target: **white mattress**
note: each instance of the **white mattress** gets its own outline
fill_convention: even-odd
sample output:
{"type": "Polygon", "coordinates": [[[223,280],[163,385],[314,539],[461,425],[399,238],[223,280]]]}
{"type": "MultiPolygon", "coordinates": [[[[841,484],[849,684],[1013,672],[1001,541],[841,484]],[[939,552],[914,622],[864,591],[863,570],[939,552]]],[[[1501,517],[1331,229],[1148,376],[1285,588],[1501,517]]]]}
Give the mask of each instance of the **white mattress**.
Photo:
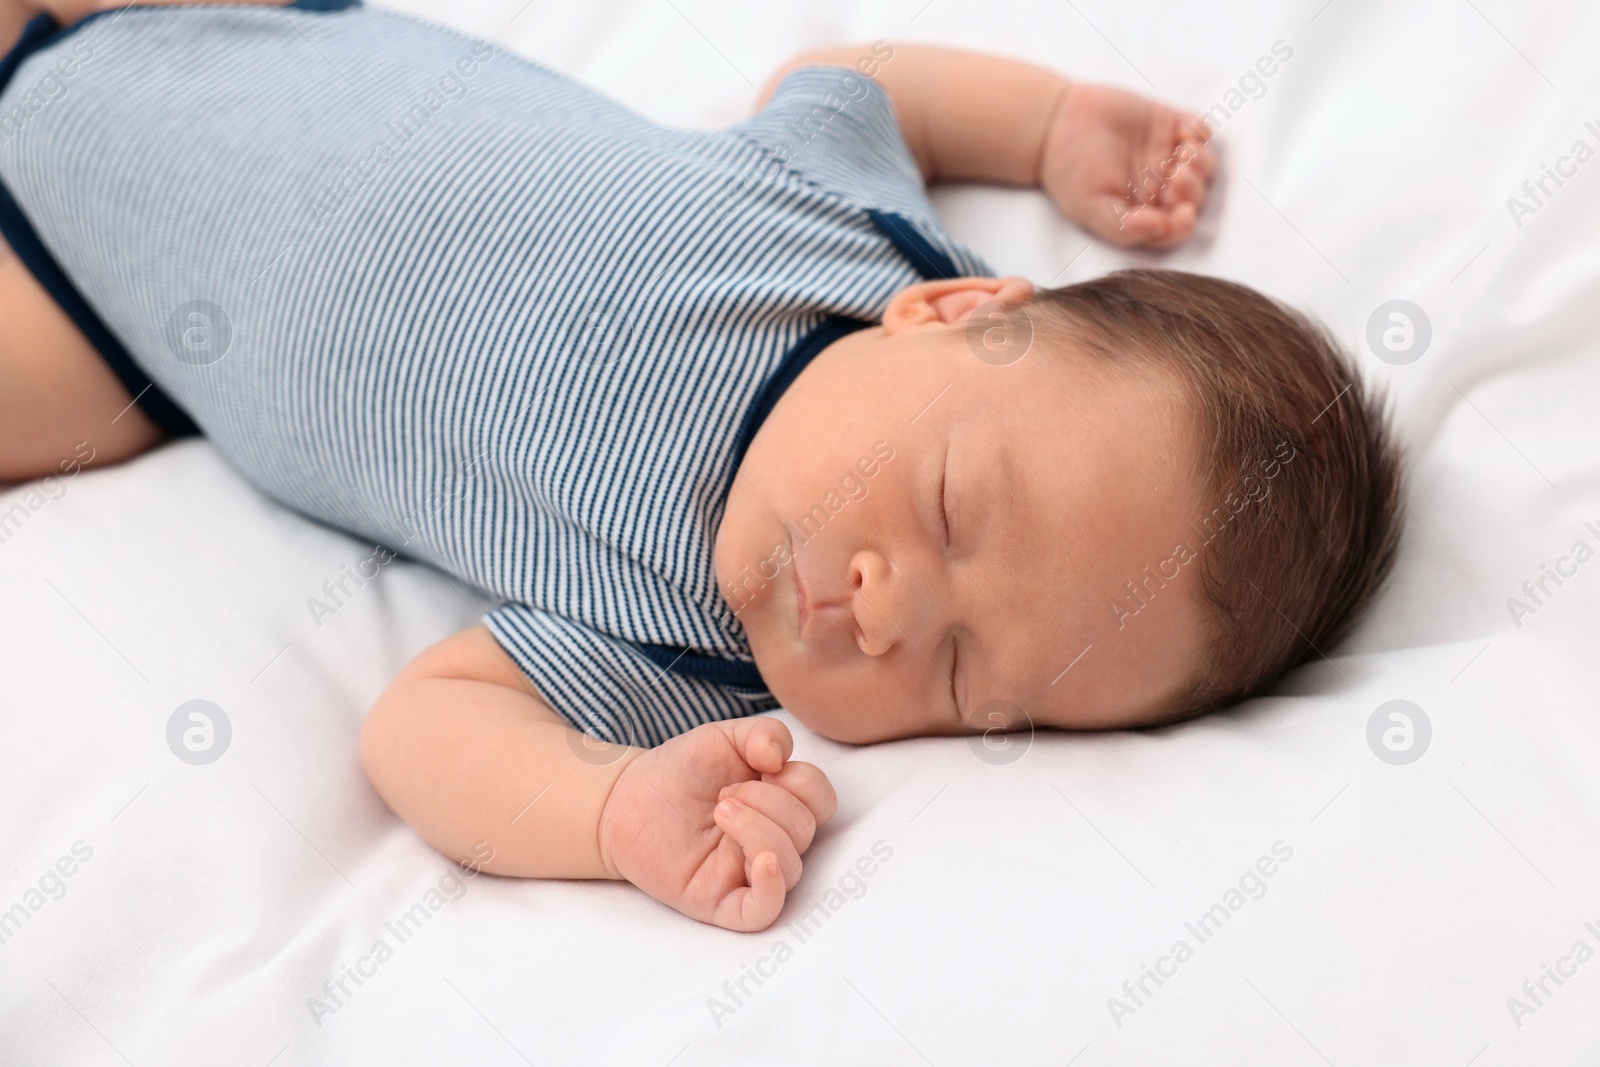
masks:
{"type": "Polygon", "coordinates": [[[739,935],[692,923],[625,885],[474,879],[454,891],[449,866],[391,815],[361,776],[355,743],[365,708],[399,666],[432,641],[473,622],[481,605],[435,572],[396,562],[317,627],[304,602],[371,549],[262,500],[197,441],[76,477],[49,498],[19,490],[0,498],[27,511],[0,548],[0,906],[14,916],[0,950],[0,1060],[8,1064],[709,1063],[1438,1064],[1446,1067],[1600,1063],[1600,963],[1574,947],[1600,950],[1599,562],[1587,562],[1532,614],[1514,621],[1506,600],[1600,526],[1600,163],[1588,162],[1532,214],[1514,220],[1505,200],[1580,139],[1600,148],[1597,11],[1582,4],[1313,2],[1121,5],[1105,0],[716,5],[704,0],[521,5],[523,0],[457,0],[441,16],[584,79],[667,123],[707,126],[740,118],[768,71],[799,47],[880,36],[990,48],[1204,109],[1281,38],[1294,54],[1223,126],[1223,165],[1199,240],[1168,258],[1092,245],[1033,192],[963,189],[937,195],[950,227],[1002,269],[1061,284],[1129,263],[1165,263],[1239,279],[1318,312],[1354,347],[1379,303],[1404,297],[1426,309],[1434,338],[1417,362],[1391,367],[1363,351],[1364,370],[1392,385],[1411,460],[1411,522],[1396,580],[1355,637],[1289,677],[1276,695],[1182,727],[1134,735],[1038,736],[1017,761],[986,763],[962,740],[922,740],[851,750],[797,730],[799,751],[833,776],[841,802],[778,926],[739,935]],[[223,708],[233,733],[224,757],[201,767],[175,759],[165,733],[175,708],[198,698],[223,708]],[[1368,749],[1368,718],[1396,698],[1424,708],[1433,738],[1420,760],[1391,766],[1368,749]],[[1227,894],[1277,845],[1260,896],[1227,894]],[[357,964],[369,975],[334,1002],[323,989],[357,964]],[[1186,925],[1222,904],[1205,940],[1186,925]],[[404,942],[390,926],[419,904],[404,942]],[[1181,939],[1193,954],[1161,962],[1181,939]]]}

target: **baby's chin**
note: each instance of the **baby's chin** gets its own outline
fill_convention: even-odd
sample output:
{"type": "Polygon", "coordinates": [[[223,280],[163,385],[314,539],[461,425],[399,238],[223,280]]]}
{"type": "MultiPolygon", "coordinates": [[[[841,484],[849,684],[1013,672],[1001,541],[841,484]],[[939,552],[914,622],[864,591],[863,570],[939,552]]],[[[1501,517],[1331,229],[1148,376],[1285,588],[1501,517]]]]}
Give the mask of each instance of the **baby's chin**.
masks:
{"type": "Polygon", "coordinates": [[[839,687],[821,683],[817,670],[809,670],[801,677],[780,674],[774,680],[763,669],[763,676],[780,705],[810,732],[828,740],[845,744],[860,745],[936,733],[924,723],[913,722],[916,716],[883,714],[884,704],[857,694],[842,693],[839,687]]]}
{"type": "Polygon", "coordinates": [[[758,670],[779,705],[811,732],[830,740],[847,742],[849,738],[840,734],[850,732],[843,722],[839,703],[830,704],[824,695],[816,691],[815,678],[808,685],[805,676],[806,672],[791,653],[787,657],[777,653],[763,641],[755,628],[747,627],[758,670]]]}
{"type": "Polygon", "coordinates": [[[811,714],[803,703],[795,707],[783,703],[784,708],[789,711],[799,723],[812,733],[827,740],[839,743],[856,745],[873,743],[887,739],[879,730],[875,730],[872,723],[860,720],[850,720],[838,714],[811,714]]]}

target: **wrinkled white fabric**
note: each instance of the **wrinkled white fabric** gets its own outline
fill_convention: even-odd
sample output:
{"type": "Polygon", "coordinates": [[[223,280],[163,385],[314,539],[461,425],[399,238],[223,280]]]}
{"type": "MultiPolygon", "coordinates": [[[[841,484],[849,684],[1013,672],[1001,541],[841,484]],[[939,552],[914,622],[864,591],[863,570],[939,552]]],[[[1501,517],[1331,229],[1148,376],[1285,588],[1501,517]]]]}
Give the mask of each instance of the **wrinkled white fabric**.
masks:
{"type": "Polygon", "coordinates": [[[1392,391],[1410,456],[1410,525],[1395,581],[1355,637],[1291,676],[1276,695],[1182,727],[1136,735],[1036,736],[1019,760],[944,738],[849,750],[797,730],[799,755],[825,767],[842,799],[778,925],[752,936],[695,925],[627,886],[454,879],[450,867],[389,813],[361,776],[355,743],[365,708],[403,662],[481,611],[435,572],[396,561],[315,627],[304,601],[371,550],[265,502],[197,441],[50,487],[58,498],[6,493],[28,513],[0,545],[0,906],[28,912],[0,947],[0,1061],[146,1064],[669,1063],[1302,1063],[1579,1064],[1600,1060],[1600,957],[1600,925],[1599,559],[1576,560],[1600,526],[1599,162],[1574,162],[1575,141],[1600,149],[1595,11],[1577,4],[1364,5],[1183,5],[900,3],[720,7],[709,3],[558,5],[462,0],[439,14],[594,84],[653,118],[692,127],[739,121],[766,75],[798,48],[843,40],[922,39],[1007,52],[1206,110],[1281,40],[1293,55],[1245,86],[1221,130],[1222,167],[1197,240],[1173,256],[1121,253],[1088,241],[1032,191],[942,189],[933,199],[951,230],[998,268],[1059,285],[1129,263],[1164,263],[1242,280],[1320,314],[1392,391]],[[1394,298],[1422,307],[1433,337],[1416,362],[1391,367],[1364,348],[1369,317],[1394,298]],[[196,698],[225,710],[233,736],[216,763],[189,766],[168,749],[168,719],[196,698]],[[1369,719],[1389,700],[1412,701],[1432,724],[1426,754],[1406,766],[1381,761],[1367,743],[1369,719]],[[1571,174],[1535,203],[1521,189],[1548,168],[1571,174]],[[1546,566],[1568,572],[1531,603],[1546,566]]]}

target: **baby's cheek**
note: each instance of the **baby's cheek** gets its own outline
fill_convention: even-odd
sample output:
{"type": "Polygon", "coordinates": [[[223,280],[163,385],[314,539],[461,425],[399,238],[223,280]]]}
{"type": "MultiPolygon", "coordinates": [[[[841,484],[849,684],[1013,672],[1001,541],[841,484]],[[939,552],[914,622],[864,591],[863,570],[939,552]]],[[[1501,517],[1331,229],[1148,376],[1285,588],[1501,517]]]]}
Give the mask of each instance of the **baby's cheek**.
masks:
{"type": "MultiPolygon", "coordinates": [[[[713,543],[713,568],[719,588],[732,610],[742,615],[746,603],[760,593],[763,582],[772,580],[757,577],[764,560],[768,560],[782,542],[781,527],[767,516],[767,511],[757,493],[741,479],[733,486],[713,543]]],[[[764,569],[770,571],[773,565],[768,562],[764,569]]]]}
{"type": "Polygon", "coordinates": [[[804,656],[785,656],[782,663],[771,663],[771,657],[763,658],[758,651],[758,665],[766,682],[782,706],[812,732],[836,740],[844,710],[854,703],[847,698],[847,688],[840,685],[840,673],[834,668],[806,662],[804,656]]]}
{"type": "Polygon", "coordinates": [[[925,699],[908,698],[910,683],[893,679],[888,671],[843,670],[838,668],[810,667],[796,672],[786,680],[793,683],[778,695],[783,704],[806,728],[823,737],[847,744],[867,744],[931,732],[938,709],[925,699]]]}

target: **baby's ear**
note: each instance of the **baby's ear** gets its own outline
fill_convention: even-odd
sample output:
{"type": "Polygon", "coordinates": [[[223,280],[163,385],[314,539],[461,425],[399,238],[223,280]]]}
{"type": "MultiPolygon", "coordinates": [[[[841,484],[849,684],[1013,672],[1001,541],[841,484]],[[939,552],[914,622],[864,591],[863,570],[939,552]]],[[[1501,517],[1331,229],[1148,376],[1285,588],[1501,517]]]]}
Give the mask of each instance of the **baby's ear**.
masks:
{"type": "Polygon", "coordinates": [[[1012,305],[1024,302],[1033,296],[1033,284],[1023,277],[1010,276],[1002,278],[969,277],[921,282],[907,287],[892,298],[883,315],[884,335],[892,336],[904,330],[927,325],[950,325],[964,323],[975,309],[996,299],[1012,305]]]}

